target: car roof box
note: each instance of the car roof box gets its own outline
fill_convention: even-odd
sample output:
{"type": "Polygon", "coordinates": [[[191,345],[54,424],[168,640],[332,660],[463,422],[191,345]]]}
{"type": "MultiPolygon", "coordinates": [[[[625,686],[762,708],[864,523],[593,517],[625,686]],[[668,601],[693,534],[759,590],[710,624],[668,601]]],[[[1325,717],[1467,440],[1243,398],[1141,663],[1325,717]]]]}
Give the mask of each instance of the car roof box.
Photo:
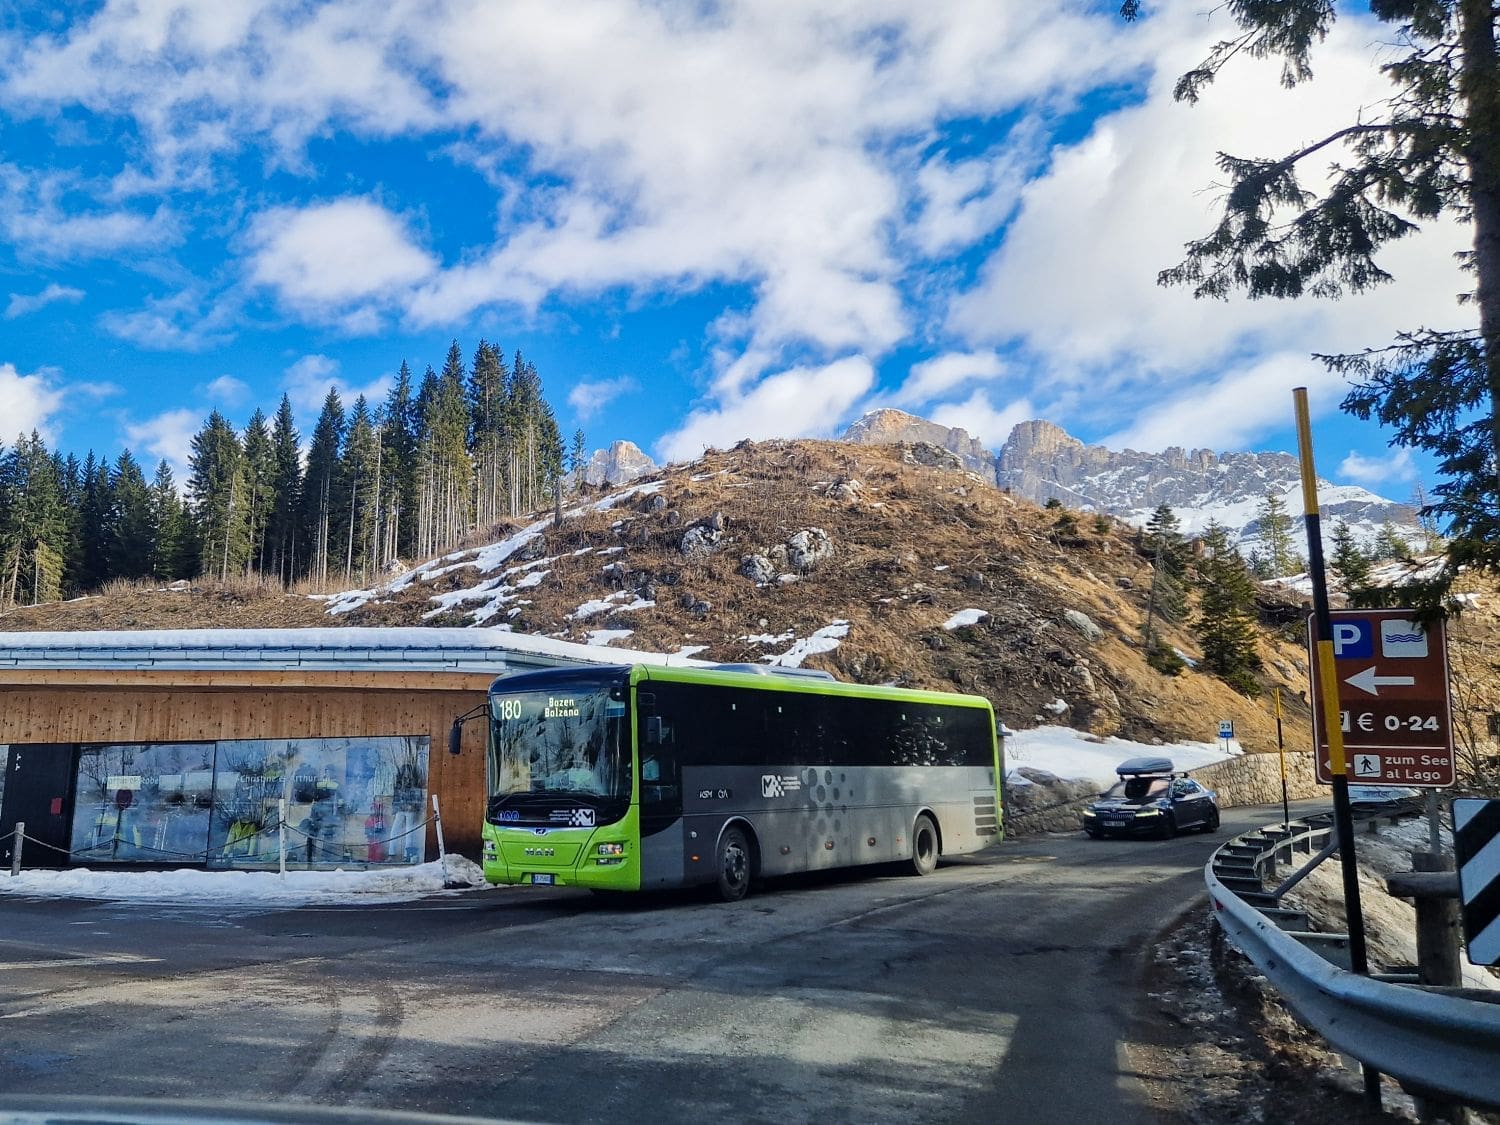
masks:
{"type": "Polygon", "coordinates": [[[1174,768],[1172,759],[1164,757],[1139,757],[1126,760],[1115,767],[1115,772],[1122,777],[1129,776],[1152,775],[1170,775],[1174,768]]]}

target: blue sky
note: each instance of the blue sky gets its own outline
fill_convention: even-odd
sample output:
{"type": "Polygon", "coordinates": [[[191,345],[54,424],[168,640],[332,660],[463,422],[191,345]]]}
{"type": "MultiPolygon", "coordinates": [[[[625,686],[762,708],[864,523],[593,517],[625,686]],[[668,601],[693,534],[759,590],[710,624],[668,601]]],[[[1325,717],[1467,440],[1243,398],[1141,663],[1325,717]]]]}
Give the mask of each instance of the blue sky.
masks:
{"type": "Polygon", "coordinates": [[[1382,56],[1378,28],[1346,18],[1315,59],[1318,80],[1294,92],[1278,89],[1274,65],[1238,65],[1194,108],[1171,102],[1171,83],[1229,29],[1194,0],[1169,0],[1136,25],[1119,24],[1112,3],[997,4],[990,0],[578,0],[390,0],[377,4],[133,0],[34,12],[0,21],[0,435],[36,426],[61,447],[185,463],[188,439],[215,406],[237,423],[290,393],[305,436],[327,386],[380,399],[400,361],[438,366],[454,338],[469,356],[481,337],[535,361],[565,433],[583,427],[593,448],[626,437],[662,460],[751,437],[831,436],[869,408],[892,405],[968,430],[995,449],[1017,421],[1043,416],[1085,440],[1138,448],[1295,449],[1290,387],[1310,386],[1321,474],[1405,500],[1426,465],[1335,409],[1344,389],[1308,355],[1382,344],[1401,328],[1466,326],[1453,259],[1468,231],[1441,224],[1391,250],[1396,285],[1342,303],[1200,302],[1153,282],[1211,222],[1215,150],[1268,155],[1342,125],[1386,95],[1371,62],[1382,56]]]}

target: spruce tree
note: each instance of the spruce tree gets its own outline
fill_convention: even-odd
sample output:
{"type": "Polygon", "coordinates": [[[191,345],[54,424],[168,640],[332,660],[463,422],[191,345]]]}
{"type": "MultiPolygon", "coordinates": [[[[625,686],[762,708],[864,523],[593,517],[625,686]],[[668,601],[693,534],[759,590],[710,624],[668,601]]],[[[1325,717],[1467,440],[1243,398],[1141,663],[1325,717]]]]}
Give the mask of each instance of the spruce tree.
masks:
{"type": "Polygon", "coordinates": [[[1256,645],[1255,584],[1242,557],[1229,543],[1227,529],[1212,520],[1203,535],[1203,557],[1198,568],[1200,599],[1195,631],[1203,651],[1202,667],[1244,694],[1254,696],[1260,692],[1253,674],[1261,665],[1256,645]]]}
{"type": "Polygon", "coordinates": [[[345,424],[342,404],[335,388],[330,387],[312,434],[303,482],[300,527],[301,554],[308,559],[307,573],[318,583],[326,583],[329,573],[340,450],[342,445],[345,424]]]}
{"type": "Polygon", "coordinates": [[[266,569],[269,552],[269,533],[276,505],[276,453],[264,412],[257,408],[248,421],[243,439],[244,475],[246,494],[246,517],[248,548],[247,568],[262,572],[266,569]]]}
{"type": "Polygon", "coordinates": [[[302,489],[302,471],[299,446],[300,436],[295,427],[293,411],[288,397],[284,394],[273,422],[270,438],[272,462],[271,501],[265,538],[269,546],[270,568],[285,585],[293,582],[306,564],[306,556],[298,552],[302,489]]]}
{"type": "Polygon", "coordinates": [[[380,448],[365,397],[356,398],[350,417],[338,474],[335,509],[337,524],[335,540],[339,550],[340,568],[346,580],[356,580],[363,586],[371,571],[371,532],[376,516],[380,448]]]}
{"type": "Polygon", "coordinates": [[[128,448],[116,460],[111,476],[111,502],[107,511],[103,532],[107,565],[111,577],[133,579],[146,578],[152,574],[152,563],[155,550],[155,529],[150,495],[143,473],[128,448]]]}
{"type": "Polygon", "coordinates": [[[61,596],[64,576],[63,548],[67,537],[67,521],[62,506],[62,496],[55,463],[39,434],[34,429],[29,436],[23,434],[0,460],[0,604],[21,605],[57,600],[61,596]]]}
{"type": "Polygon", "coordinates": [[[170,465],[163,459],[158,464],[150,490],[150,506],[153,537],[150,573],[159,580],[170,581],[188,577],[190,572],[186,518],[170,465]]]}
{"type": "Polygon", "coordinates": [[[218,411],[214,410],[191,443],[190,472],[187,487],[198,551],[197,566],[199,573],[224,580],[243,571],[249,552],[247,492],[243,472],[243,450],[235,430],[218,411]]]}
{"type": "Polygon", "coordinates": [[[1335,522],[1331,538],[1332,548],[1329,559],[1329,568],[1337,577],[1346,595],[1352,600],[1357,600],[1370,583],[1370,560],[1355,538],[1347,522],[1341,519],[1335,522]]]}
{"type": "Polygon", "coordinates": [[[1273,492],[1267,492],[1258,509],[1256,527],[1261,547],[1260,552],[1267,572],[1264,577],[1283,577],[1300,572],[1305,567],[1301,555],[1295,550],[1292,533],[1293,521],[1287,513],[1284,501],[1273,492]]]}

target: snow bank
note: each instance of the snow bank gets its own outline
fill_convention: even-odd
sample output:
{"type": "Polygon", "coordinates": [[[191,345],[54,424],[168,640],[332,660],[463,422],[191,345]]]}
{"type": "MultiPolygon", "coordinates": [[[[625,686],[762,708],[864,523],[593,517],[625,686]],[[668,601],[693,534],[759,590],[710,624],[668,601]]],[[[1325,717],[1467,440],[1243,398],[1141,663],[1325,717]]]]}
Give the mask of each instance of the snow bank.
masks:
{"type": "MultiPolygon", "coordinates": [[[[1219,743],[1144,744],[1114,737],[1102,738],[1066,727],[1044,726],[1010,734],[1005,741],[1005,764],[1009,775],[1021,765],[1044,770],[1061,778],[1087,780],[1105,788],[1116,781],[1115,766],[1130,757],[1151,756],[1169,757],[1177,770],[1189,770],[1221,761],[1237,752],[1236,744],[1231,743],[1231,753],[1227,756],[1219,743]]],[[[1025,779],[1008,777],[1008,784],[1015,784],[1025,779]]]]}

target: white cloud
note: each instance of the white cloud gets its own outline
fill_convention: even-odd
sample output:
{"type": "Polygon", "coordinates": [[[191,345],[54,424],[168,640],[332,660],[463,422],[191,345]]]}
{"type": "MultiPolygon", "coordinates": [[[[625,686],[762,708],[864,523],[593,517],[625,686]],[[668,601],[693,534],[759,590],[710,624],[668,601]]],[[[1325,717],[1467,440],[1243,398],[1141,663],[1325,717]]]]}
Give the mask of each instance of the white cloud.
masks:
{"type": "Polygon", "coordinates": [[[252,224],[249,241],[253,248],[249,274],[253,283],[273,289],[285,308],[309,318],[339,314],[357,318],[347,324],[360,332],[373,329],[378,322],[369,319],[375,305],[384,305],[433,273],[436,261],[413,243],[399,218],[369,199],[349,198],[304,208],[280,208],[260,215],[252,224]]]}
{"type": "Polygon", "coordinates": [[[1247,448],[1253,437],[1272,429],[1285,428],[1294,414],[1293,388],[1307,387],[1311,414],[1334,407],[1347,389],[1339,378],[1302,353],[1279,353],[1228,371],[1215,379],[1205,378],[1173,388],[1134,417],[1132,423],[1101,439],[1103,445],[1155,453],[1171,446],[1194,448],[1231,449],[1247,448]]]}
{"type": "Polygon", "coordinates": [[[1410,450],[1406,448],[1395,448],[1383,457],[1367,457],[1352,449],[1339,466],[1339,475],[1360,485],[1373,489],[1391,482],[1406,484],[1416,482],[1421,476],[1412,459],[1410,450]]]}
{"type": "Polygon", "coordinates": [[[39,310],[50,304],[61,301],[74,302],[82,300],[85,295],[83,290],[51,283],[36,295],[10,294],[10,300],[3,315],[5,320],[14,319],[39,310]]]}
{"type": "Polygon", "coordinates": [[[184,487],[188,477],[192,439],[202,427],[207,414],[191,409],[177,409],[160,414],[141,422],[124,424],[125,445],[135,453],[147,477],[151,476],[156,462],[166,460],[171,468],[179,488],[184,487]]]}
{"type": "Polygon", "coordinates": [[[52,441],[54,416],[63,408],[65,392],[43,373],[23,374],[11,363],[0,363],[0,414],[4,427],[0,432],[0,440],[8,445],[18,434],[27,434],[34,429],[45,439],[52,441]]]}
{"type": "Polygon", "coordinates": [[[962,428],[992,450],[999,450],[1016,424],[1036,418],[1037,414],[1030,400],[1022,398],[997,409],[986,392],[976,390],[965,402],[944,404],[928,413],[930,420],[944,426],[962,428]]]}
{"type": "Polygon", "coordinates": [[[568,402],[581,421],[588,422],[610,402],[621,396],[639,390],[639,384],[633,377],[625,376],[618,378],[580,383],[573,387],[568,395],[568,402]]]}
{"type": "Polygon", "coordinates": [[[93,202],[89,186],[77,176],[56,172],[36,173],[10,163],[0,164],[0,232],[25,255],[65,260],[92,258],[125,250],[157,249],[178,242],[180,237],[175,220],[165,205],[148,214],[121,208],[100,208],[93,202]]]}
{"type": "Polygon", "coordinates": [[[198,352],[225,344],[234,337],[229,328],[235,314],[234,306],[225,300],[211,305],[205,310],[202,295],[194,289],[186,289],[165,297],[147,297],[143,307],[132,311],[111,310],[100,317],[100,325],[109,333],[149,350],[198,352]]]}
{"type": "Polygon", "coordinates": [[[247,400],[250,393],[250,387],[238,378],[226,374],[218,377],[199,390],[214,408],[238,405],[247,400]]]}
{"type": "MultiPolygon", "coordinates": [[[[282,380],[282,388],[300,417],[315,419],[321,410],[330,388],[336,390],[347,413],[356,398],[363,395],[372,406],[379,404],[394,383],[394,376],[390,374],[379,375],[363,385],[352,383],[339,375],[340,363],[320,353],[303,356],[287,369],[282,380]]],[[[310,424],[303,427],[305,436],[310,436],[310,424]]]]}
{"type": "Polygon", "coordinates": [[[994,380],[1008,373],[1004,362],[995,352],[974,352],[970,353],[948,353],[913,365],[903,383],[891,397],[891,404],[900,407],[918,406],[932,402],[967,383],[994,380]]]}
{"type": "MultiPolygon", "coordinates": [[[[1203,444],[1204,437],[1188,429],[1171,434],[1144,414],[1162,409],[1202,420],[1211,430],[1244,443],[1286,424],[1286,404],[1277,399],[1274,413],[1260,409],[1251,385],[1224,399],[1248,407],[1256,419],[1213,416],[1190,405],[1203,379],[1222,385],[1218,372],[1242,371],[1259,355],[1345,351],[1384,343],[1402,328],[1464,326],[1474,315],[1457,307],[1455,295],[1470,285],[1452,260],[1468,233],[1446,221],[1382,254],[1398,283],[1339,301],[1195,300],[1187,289],[1158,287],[1156,273],[1180,261],[1185,243],[1212,230],[1219,195],[1209,186],[1224,179],[1213,163],[1217,151],[1271,156],[1357,119],[1362,109],[1388,96],[1389,86],[1372,64],[1379,34],[1367,20],[1345,14],[1316,56],[1317,81],[1290,91],[1278,88],[1276,63],[1237,58],[1195,107],[1173,102],[1174,78],[1201,59],[1209,40],[1224,34],[1224,19],[1204,20],[1197,5],[1165,4],[1156,15],[1122,34],[1146,33],[1160,56],[1144,102],[1104,116],[1079,143],[1054,151],[1049,169],[1025,187],[1019,212],[982,272],[980,284],[954,302],[949,326],[973,344],[1020,344],[1072,420],[1108,424],[1101,410],[1142,416],[1127,432],[1178,445],[1203,444]]],[[[1330,150],[1310,170],[1310,184],[1337,153],[1330,150]]]]}
{"type": "Polygon", "coordinates": [[[868,358],[856,355],[819,367],[798,367],[767,377],[746,392],[712,406],[691,412],[678,430],[664,436],[657,444],[659,455],[670,460],[691,460],[710,447],[728,447],[743,439],[788,438],[830,435],[852,406],[869,391],[874,381],[874,370],[868,358]]]}

